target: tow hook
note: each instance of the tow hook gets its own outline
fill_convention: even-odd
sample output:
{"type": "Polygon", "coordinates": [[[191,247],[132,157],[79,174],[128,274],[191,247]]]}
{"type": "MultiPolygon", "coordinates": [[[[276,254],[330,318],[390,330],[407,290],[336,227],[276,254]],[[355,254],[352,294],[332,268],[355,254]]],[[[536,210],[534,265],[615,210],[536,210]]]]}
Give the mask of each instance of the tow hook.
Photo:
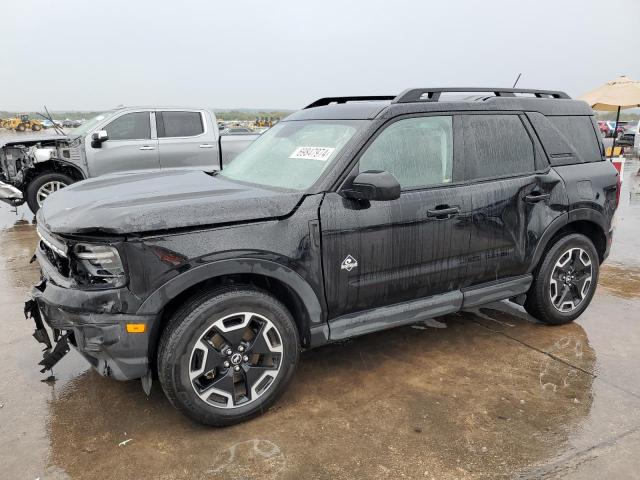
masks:
{"type": "Polygon", "coordinates": [[[42,320],[41,314],[36,301],[32,299],[25,303],[24,313],[26,319],[32,318],[36,327],[33,336],[38,342],[45,345],[43,352],[43,359],[37,364],[44,367],[40,371],[44,373],[49,370],[69,352],[70,348],[68,342],[69,332],[55,339],[57,341],[55,347],[52,346],[51,340],[42,320]]]}

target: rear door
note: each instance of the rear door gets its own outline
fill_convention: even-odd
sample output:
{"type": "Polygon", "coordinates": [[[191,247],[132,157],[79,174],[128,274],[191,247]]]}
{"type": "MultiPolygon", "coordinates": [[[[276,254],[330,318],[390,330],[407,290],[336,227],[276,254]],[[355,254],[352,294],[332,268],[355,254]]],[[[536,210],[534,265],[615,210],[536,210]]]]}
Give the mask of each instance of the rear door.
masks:
{"type": "Polygon", "coordinates": [[[194,169],[206,171],[219,170],[219,161],[218,146],[215,128],[211,123],[206,112],[199,110],[168,110],[156,111],[156,122],[157,126],[161,169],[194,169]]]}
{"type": "Polygon", "coordinates": [[[395,176],[402,188],[401,198],[391,201],[360,202],[344,198],[339,192],[326,194],[320,212],[322,235],[322,258],[325,277],[325,286],[330,318],[353,312],[425,297],[457,289],[466,273],[465,255],[469,247],[469,199],[464,186],[456,185],[459,174],[454,161],[454,117],[445,115],[402,118],[390,123],[370,142],[358,160],[357,171],[386,170],[395,176]]]}
{"type": "Polygon", "coordinates": [[[93,177],[109,173],[156,169],[160,167],[158,155],[158,141],[155,135],[155,125],[152,125],[152,112],[144,110],[121,114],[106,125],[103,129],[107,131],[108,139],[98,147],[87,145],[87,158],[89,174],[93,177]]]}
{"type": "Polygon", "coordinates": [[[534,250],[542,234],[551,221],[563,212],[565,201],[563,184],[560,178],[549,166],[544,152],[526,118],[517,114],[491,114],[463,115],[463,146],[464,176],[471,199],[471,237],[465,286],[497,280],[526,273],[529,268],[534,250]]]}

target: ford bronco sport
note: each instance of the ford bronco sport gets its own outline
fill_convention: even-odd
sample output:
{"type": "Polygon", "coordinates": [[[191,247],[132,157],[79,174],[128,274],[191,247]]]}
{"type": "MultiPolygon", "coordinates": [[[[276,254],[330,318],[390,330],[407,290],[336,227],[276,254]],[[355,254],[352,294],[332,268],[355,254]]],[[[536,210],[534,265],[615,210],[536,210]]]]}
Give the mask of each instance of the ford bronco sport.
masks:
{"type": "Polygon", "coordinates": [[[554,325],[569,323],[585,311],[595,293],[600,265],[608,255],[620,187],[616,169],[605,158],[591,108],[561,92],[512,89],[424,89],[410,89],[397,96],[322,98],[273,127],[219,172],[178,170],[103,177],[79,182],[51,195],[36,216],[40,240],[36,253],[43,274],[24,310],[36,322],[35,338],[46,345],[41,371],[51,368],[73,346],[103,375],[121,380],[140,378],[146,392],[157,377],[172,404],[193,419],[208,425],[228,425],[262,413],[282,392],[293,376],[300,350],[509,298],[543,323],[554,325]]]}

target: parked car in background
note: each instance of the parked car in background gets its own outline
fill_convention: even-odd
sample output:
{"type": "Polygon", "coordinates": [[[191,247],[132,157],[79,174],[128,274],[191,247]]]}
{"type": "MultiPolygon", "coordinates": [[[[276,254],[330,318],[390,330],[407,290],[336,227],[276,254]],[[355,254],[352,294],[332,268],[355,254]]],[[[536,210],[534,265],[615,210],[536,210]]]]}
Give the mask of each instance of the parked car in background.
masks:
{"type": "Polygon", "coordinates": [[[619,135],[616,141],[616,145],[626,147],[637,147],[636,142],[637,137],[640,123],[636,121],[637,122],[629,122],[626,126],[625,130],[619,135]]]}
{"type": "Polygon", "coordinates": [[[77,120],[73,120],[67,119],[62,122],[62,127],[65,128],[76,128],[80,126],[81,124],[82,123],[77,120]]]}
{"type": "Polygon", "coordinates": [[[172,171],[97,178],[66,188],[46,201],[37,216],[38,245],[35,253],[43,274],[24,310],[35,321],[35,339],[45,344],[43,371],[51,368],[73,345],[101,375],[121,380],[140,378],[147,394],[155,375],[171,403],[186,415],[202,423],[223,426],[243,421],[266,411],[290,383],[302,350],[506,299],[514,301],[545,325],[567,324],[583,313],[593,299],[601,263],[608,257],[620,188],[618,171],[605,158],[590,106],[561,92],[508,89],[470,89],[484,96],[470,101],[439,101],[443,89],[410,89],[397,96],[321,98],[272,127],[219,173],[172,171]],[[52,341],[44,325],[55,330],[52,341]]]}
{"type": "Polygon", "coordinates": [[[67,136],[33,137],[8,142],[0,145],[0,199],[14,206],[26,202],[35,213],[50,194],[80,180],[113,173],[137,172],[148,170],[191,169],[212,172],[220,169],[253,141],[259,135],[219,135],[215,113],[208,109],[173,107],[127,107],[104,112],[69,132],[67,136]]]}
{"type": "Polygon", "coordinates": [[[605,137],[609,136],[612,129],[611,129],[610,125],[605,121],[601,120],[597,122],[600,133],[605,137]]]}

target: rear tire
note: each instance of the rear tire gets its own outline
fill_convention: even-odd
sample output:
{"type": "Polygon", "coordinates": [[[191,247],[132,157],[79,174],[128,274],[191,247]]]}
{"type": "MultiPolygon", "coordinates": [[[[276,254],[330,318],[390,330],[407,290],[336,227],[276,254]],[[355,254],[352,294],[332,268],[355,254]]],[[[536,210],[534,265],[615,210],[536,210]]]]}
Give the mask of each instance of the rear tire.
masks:
{"type": "Polygon", "coordinates": [[[543,323],[553,325],[558,325],[570,323],[583,313],[591,301],[596,289],[599,272],[599,256],[591,240],[582,234],[571,234],[558,239],[547,252],[538,268],[534,274],[534,280],[527,295],[524,307],[526,311],[543,323]]]}
{"type": "Polygon", "coordinates": [[[47,186],[50,186],[50,193],[74,183],[73,179],[67,175],[55,172],[47,172],[41,174],[33,179],[26,188],[26,200],[29,207],[34,214],[38,211],[43,200],[43,196],[46,194],[47,186]]]}
{"type": "Polygon", "coordinates": [[[267,293],[249,286],[240,285],[202,292],[191,298],[171,318],[162,335],[157,355],[158,377],[165,393],[173,406],[195,421],[212,426],[225,426],[241,422],[265,412],[284,390],[293,376],[299,357],[300,343],[297,328],[291,315],[284,305],[267,293]]]}
{"type": "Polygon", "coordinates": [[[31,128],[33,132],[34,131],[40,131],[42,129],[41,125],[37,124],[33,124],[31,128]]]}

